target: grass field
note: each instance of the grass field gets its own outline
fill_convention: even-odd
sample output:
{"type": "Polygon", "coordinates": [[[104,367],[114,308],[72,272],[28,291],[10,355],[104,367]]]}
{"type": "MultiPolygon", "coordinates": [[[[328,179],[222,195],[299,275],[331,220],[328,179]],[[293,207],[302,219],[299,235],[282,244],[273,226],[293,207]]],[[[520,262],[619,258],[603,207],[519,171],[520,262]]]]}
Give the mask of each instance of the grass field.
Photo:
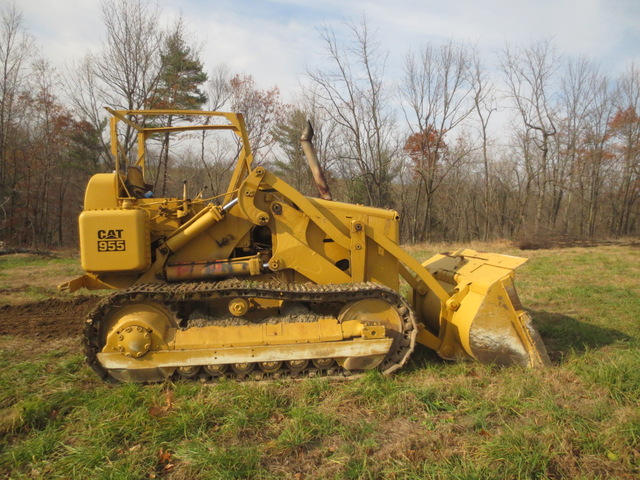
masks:
{"type": "MultiPolygon", "coordinates": [[[[0,339],[0,475],[11,478],[200,479],[426,479],[640,479],[640,249],[635,245],[524,251],[532,259],[516,273],[519,292],[547,346],[554,365],[548,369],[532,371],[519,368],[500,368],[472,363],[446,364],[425,349],[417,350],[407,368],[388,378],[374,372],[350,381],[315,379],[269,383],[227,382],[209,385],[183,381],[156,385],[104,384],[85,366],[78,336],[1,335],[0,339]]],[[[54,286],[78,271],[76,259],[17,256],[0,257],[0,303],[22,304],[59,296],[54,286]]],[[[455,246],[410,247],[411,253],[421,259],[455,246]]],[[[474,247],[517,255],[524,254],[505,243],[474,247]]]]}

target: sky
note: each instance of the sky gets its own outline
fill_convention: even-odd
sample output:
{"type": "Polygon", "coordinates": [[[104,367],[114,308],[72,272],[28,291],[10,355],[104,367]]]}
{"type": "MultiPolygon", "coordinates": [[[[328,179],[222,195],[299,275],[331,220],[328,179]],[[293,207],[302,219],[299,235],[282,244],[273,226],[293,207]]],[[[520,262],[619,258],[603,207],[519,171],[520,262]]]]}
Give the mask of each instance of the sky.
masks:
{"type": "MultiPolygon", "coordinates": [[[[217,64],[226,63],[232,73],[252,74],[260,88],[280,87],[284,100],[292,99],[299,90],[299,84],[305,80],[305,68],[319,66],[323,60],[323,50],[318,28],[331,27],[339,37],[346,31],[345,24],[365,18],[379,40],[382,51],[388,53],[387,73],[392,77],[401,67],[403,56],[429,42],[456,41],[476,44],[483,57],[496,64],[495,55],[505,44],[526,45],[541,39],[551,39],[560,53],[572,56],[584,56],[602,65],[607,72],[620,73],[633,61],[640,61],[640,0],[313,0],[158,0],[163,22],[169,25],[181,12],[194,37],[204,44],[201,56],[207,70],[212,70],[217,64]]],[[[55,66],[62,67],[92,51],[98,51],[104,39],[99,0],[0,0],[0,7],[5,8],[13,2],[22,10],[25,28],[35,39],[45,57],[55,66]]]]}

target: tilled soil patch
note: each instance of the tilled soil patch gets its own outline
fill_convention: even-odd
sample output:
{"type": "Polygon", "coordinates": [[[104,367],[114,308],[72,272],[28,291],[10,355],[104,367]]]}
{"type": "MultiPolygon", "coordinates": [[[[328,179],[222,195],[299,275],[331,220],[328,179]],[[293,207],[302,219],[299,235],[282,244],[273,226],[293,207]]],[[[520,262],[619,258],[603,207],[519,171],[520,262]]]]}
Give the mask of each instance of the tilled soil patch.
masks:
{"type": "Polygon", "coordinates": [[[10,335],[46,339],[63,338],[82,334],[85,320],[89,312],[93,309],[101,298],[97,296],[80,296],[69,300],[53,299],[17,305],[6,305],[0,306],[0,335],[10,335]]]}

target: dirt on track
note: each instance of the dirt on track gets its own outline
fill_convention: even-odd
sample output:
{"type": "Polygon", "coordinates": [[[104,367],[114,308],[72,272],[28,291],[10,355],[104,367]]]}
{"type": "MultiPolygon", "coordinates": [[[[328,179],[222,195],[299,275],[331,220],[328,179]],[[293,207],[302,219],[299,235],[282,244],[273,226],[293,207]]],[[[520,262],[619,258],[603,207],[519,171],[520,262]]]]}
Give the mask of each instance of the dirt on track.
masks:
{"type": "Polygon", "coordinates": [[[97,296],[79,296],[72,299],[52,299],[17,305],[6,305],[0,306],[0,335],[22,336],[31,338],[50,339],[74,337],[82,334],[86,317],[101,298],[97,296]]]}

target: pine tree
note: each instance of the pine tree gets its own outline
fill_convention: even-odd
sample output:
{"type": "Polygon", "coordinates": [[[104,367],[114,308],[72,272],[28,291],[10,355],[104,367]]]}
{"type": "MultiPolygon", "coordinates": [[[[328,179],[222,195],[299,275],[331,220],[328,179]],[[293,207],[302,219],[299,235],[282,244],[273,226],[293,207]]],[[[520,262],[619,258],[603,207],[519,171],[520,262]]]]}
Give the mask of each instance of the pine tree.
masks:
{"type": "Polygon", "coordinates": [[[162,70],[159,84],[151,101],[153,108],[174,109],[198,109],[207,101],[206,94],[199,88],[207,79],[207,75],[203,70],[202,62],[198,59],[197,54],[187,43],[184,37],[184,26],[181,18],[177,23],[172,33],[166,37],[164,48],[161,54],[162,70]]]}
{"type": "Polygon", "coordinates": [[[282,157],[273,160],[273,164],[276,172],[285,178],[295,188],[304,194],[313,195],[316,191],[312,176],[301,146],[300,137],[306,126],[307,120],[307,116],[305,112],[299,109],[294,109],[289,112],[285,120],[278,123],[271,133],[283,153],[282,157]]]}
{"type": "MultiPolygon", "coordinates": [[[[161,52],[162,71],[158,86],[150,102],[150,107],[156,109],[175,109],[198,110],[207,100],[207,95],[200,89],[201,85],[207,81],[207,74],[203,70],[203,65],[193,48],[188,45],[185,37],[183,20],[180,18],[171,33],[166,37],[162,54],[161,52]]],[[[163,172],[163,182],[161,194],[163,197],[166,191],[170,136],[167,132],[162,142],[161,155],[161,165],[157,173],[163,172]]],[[[167,126],[171,126],[173,121],[172,115],[167,118],[167,126]]]]}

